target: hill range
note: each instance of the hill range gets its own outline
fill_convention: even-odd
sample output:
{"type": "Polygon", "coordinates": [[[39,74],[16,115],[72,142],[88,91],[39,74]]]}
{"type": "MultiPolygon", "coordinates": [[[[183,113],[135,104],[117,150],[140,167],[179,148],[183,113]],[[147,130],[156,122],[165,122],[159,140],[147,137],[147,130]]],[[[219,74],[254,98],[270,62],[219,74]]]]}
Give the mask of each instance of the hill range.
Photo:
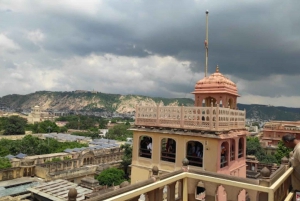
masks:
{"type": "MultiPolygon", "coordinates": [[[[64,92],[38,91],[37,92],[24,95],[13,94],[4,96],[0,98],[0,106],[15,109],[27,110],[36,105],[41,106],[44,110],[49,109],[60,111],[80,110],[89,111],[115,111],[121,113],[125,113],[134,111],[137,104],[155,105],[158,103],[168,106],[180,106],[178,105],[190,106],[194,106],[194,100],[187,98],[170,98],[152,97],[136,95],[130,95],[110,94],[98,92],[83,91],[64,92]]],[[[246,104],[238,104],[238,108],[242,110],[246,109],[247,118],[250,118],[260,120],[280,120],[295,121],[300,120],[300,108],[281,107],[253,104],[248,105],[246,104]]]]}

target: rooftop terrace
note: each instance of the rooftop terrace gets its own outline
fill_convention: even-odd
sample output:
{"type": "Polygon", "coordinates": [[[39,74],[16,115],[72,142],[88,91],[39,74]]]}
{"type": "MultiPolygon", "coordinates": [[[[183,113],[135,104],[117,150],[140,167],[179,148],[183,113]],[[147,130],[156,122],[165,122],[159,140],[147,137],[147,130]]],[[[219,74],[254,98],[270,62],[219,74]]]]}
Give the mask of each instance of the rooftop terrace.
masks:
{"type": "Polygon", "coordinates": [[[216,107],[187,107],[181,106],[177,107],[169,106],[136,106],[135,126],[156,127],[164,127],[180,129],[186,130],[223,131],[228,131],[232,129],[245,129],[245,118],[246,112],[244,111],[220,107],[217,103],[216,107]]]}

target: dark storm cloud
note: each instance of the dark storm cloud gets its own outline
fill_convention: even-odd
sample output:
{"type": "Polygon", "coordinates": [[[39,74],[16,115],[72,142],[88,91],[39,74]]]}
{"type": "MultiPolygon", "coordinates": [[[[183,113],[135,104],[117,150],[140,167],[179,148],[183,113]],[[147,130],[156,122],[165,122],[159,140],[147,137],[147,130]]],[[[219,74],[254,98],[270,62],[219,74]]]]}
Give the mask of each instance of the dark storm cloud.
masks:
{"type": "MultiPolygon", "coordinates": [[[[28,62],[32,66],[42,69],[60,69],[64,64],[66,60],[75,57],[87,57],[92,54],[104,55],[108,53],[113,55],[137,58],[146,58],[152,55],[171,56],[181,61],[190,61],[189,65],[182,68],[189,68],[193,74],[204,71],[205,10],[209,8],[209,73],[214,72],[217,63],[222,73],[232,76],[234,81],[245,85],[241,94],[248,94],[273,97],[285,95],[300,95],[300,91],[296,87],[298,81],[296,77],[300,72],[298,65],[300,61],[300,26],[299,1],[281,1],[277,0],[255,1],[242,1],[234,0],[229,2],[197,1],[189,0],[144,1],[134,0],[121,3],[115,0],[105,1],[98,1],[88,1],[85,5],[89,3],[96,3],[90,8],[73,8],[73,2],[69,1],[64,6],[38,1],[30,1],[27,6],[3,7],[0,14],[3,21],[0,25],[0,33],[4,33],[22,48],[18,52],[18,56],[7,55],[1,56],[6,59],[0,63],[4,68],[12,68],[18,63],[28,62]],[[38,30],[45,35],[43,40],[36,40],[26,37],[28,32],[38,30]],[[272,82],[278,74],[280,81],[272,82]]],[[[161,95],[166,96],[189,93],[193,90],[195,82],[200,79],[195,77],[184,82],[175,80],[165,80],[158,76],[152,78],[157,87],[148,91],[136,89],[136,93],[157,96],[161,95]]],[[[82,81],[71,83],[64,83],[64,79],[57,81],[59,84],[73,87],[78,83],[86,84],[85,80],[98,79],[85,76],[79,72],[74,78],[82,81]]],[[[134,89],[128,88],[128,92],[134,93],[134,89]]],[[[85,68],[85,63],[76,68],[85,68]]],[[[117,70],[112,66],[112,72],[117,70]]],[[[146,71],[140,73],[147,75],[146,71]]],[[[166,74],[171,72],[160,72],[166,74]]]]}

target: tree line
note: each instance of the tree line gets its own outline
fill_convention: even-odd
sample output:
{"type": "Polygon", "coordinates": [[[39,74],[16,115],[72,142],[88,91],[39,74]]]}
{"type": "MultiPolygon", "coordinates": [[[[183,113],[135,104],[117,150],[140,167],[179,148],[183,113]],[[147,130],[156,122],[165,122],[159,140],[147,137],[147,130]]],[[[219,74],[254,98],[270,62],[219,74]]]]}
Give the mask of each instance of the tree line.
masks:
{"type": "Polygon", "coordinates": [[[77,142],[60,142],[55,139],[52,138],[40,139],[31,135],[26,135],[23,139],[19,140],[15,140],[1,139],[0,142],[0,156],[3,157],[10,154],[12,155],[16,155],[20,153],[23,153],[29,155],[37,155],[55,153],[63,152],[66,149],[79,148],[84,147],[88,147],[88,144],[85,144],[77,142]]]}
{"type": "Polygon", "coordinates": [[[18,116],[2,117],[0,119],[0,130],[2,134],[7,135],[20,135],[25,134],[25,131],[32,131],[32,133],[38,133],[59,132],[63,133],[70,129],[74,129],[87,130],[93,132],[98,132],[98,129],[106,128],[108,120],[100,117],[90,116],[84,116],[70,115],[68,116],[63,116],[58,118],[53,122],[48,120],[41,122],[37,122],[33,124],[28,124],[27,119],[18,116]],[[67,121],[67,126],[59,127],[54,123],[57,121],[67,121]]]}

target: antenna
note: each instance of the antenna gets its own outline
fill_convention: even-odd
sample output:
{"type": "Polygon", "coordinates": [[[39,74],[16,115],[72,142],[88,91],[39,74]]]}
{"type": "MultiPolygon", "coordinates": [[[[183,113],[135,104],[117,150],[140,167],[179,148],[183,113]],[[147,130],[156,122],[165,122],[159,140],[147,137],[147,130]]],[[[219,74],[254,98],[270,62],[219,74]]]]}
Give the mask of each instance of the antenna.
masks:
{"type": "Polygon", "coordinates": [[[209,13],[207,9],[206,14],[206,32],[205,47],[206,51],[205,66],[205,77],[207,76],[208,60],[208,13],[209,13]]]}

